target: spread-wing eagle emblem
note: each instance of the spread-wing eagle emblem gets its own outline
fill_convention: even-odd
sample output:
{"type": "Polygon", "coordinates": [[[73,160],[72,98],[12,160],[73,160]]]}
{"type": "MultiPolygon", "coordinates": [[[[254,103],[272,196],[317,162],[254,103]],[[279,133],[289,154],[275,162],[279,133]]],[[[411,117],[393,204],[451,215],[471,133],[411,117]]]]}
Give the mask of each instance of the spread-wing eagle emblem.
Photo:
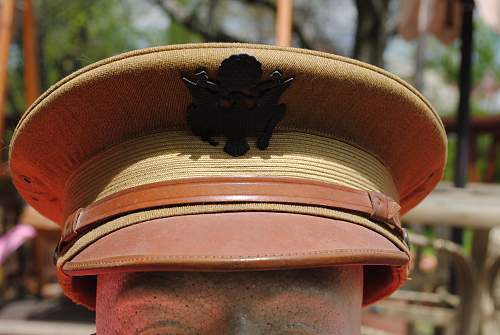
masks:
{"type": "Polygon", "coordinates": [[[250,149],[246,138],[250,136],[257,136],[257,147],[262,150],[268,147],[274,128],[283,119],[286,109],[285,104],[279,103],[280,97],[293,81],[295,77],[284,78],[280,71],[276,70],[271,74],[269,79],[261,82],[262,72],[262,67],[255,57],[245,54],[231,55],[221,63],[217,73],[217,80],[210,80],[206,70],[199,70],[191,76],[183,75],[182,78],[192,97],[192,102],[188,108],[187,113],[188,122],[194,134],[214,146],[219,144],[212,137],[224,135],[227,139],[224,149],[225,152],[235,157],[243,155],[250,149]]]}

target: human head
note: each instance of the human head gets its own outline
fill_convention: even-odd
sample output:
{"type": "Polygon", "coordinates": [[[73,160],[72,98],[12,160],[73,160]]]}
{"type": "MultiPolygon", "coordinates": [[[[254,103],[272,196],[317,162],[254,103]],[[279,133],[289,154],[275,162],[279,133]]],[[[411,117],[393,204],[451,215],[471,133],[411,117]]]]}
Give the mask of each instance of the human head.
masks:
{"type": "MultiPolygon", "coordinates": [[[[446,156],[445,132],[437,114],[418,92],[400,79],[378,68],[342,57],[313,51],[248,44],[202,44],[164,47],[135,51],[96,63],[64,79],[49,90],[24,115],[11,141],[11,170],[14,183],[28,202],[63,227],[56,258],[59,279],[65,293],[76,302],[94,309],[99,298],[98,278],[114,278],[112,273],[155,272],[199,272],[228,273],[227,278],[284,271],[350,266],[362,266],[362,276],[362,305],[371,304],[396,290],[407,278],[409,249],[399,217],[423,199],[441,178],[446,156]],[[260,65],[262,78],[250,88],[240,83],[254,83],[254,77],[221,81],[217,76],[226,59],[245,54],[239,57],[260,65]]],[[[230,77],[257,73],[239,68],[247,62],[231,62],[230,77]]]]}
{"type": "Polygon", "coordinates": [[[360,327],[363,285],[363,271],[361,266],[347,266],[342,267],[290,270],[250,272],[131,272],[103,274],[98,276],[96,310],[97,334],[103,335],[126,334],[151,335],[155,334],[256,335],[292,334],[297,335],[327,334],[332,335],[358,334],[360,327]]]}

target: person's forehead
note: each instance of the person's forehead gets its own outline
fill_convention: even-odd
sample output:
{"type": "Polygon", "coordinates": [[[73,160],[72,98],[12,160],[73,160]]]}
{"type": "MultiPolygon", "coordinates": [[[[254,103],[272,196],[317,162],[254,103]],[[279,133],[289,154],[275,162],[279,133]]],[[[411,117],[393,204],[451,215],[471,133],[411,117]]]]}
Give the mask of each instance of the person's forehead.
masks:
{"type": "Polygon", "coordinates": [[[99,317],[105,318],[105,310],[113,310],[117,318],[108,319],[116,333],[134,327],[142,331],[158,329],[164,327],[170,331],[191,333],[216,331],[220,333],[243,334],[281,334],[286,331],[299,331],[308,334],[321,334],[328,330],[329,335],[334,329],[339,334],[352,333],[344,328],[357,323],[348,321],[354,315],[358,315],[362,297],[362,266],[354,266],[334,269],[318,269],[232,273],[173,273],[163,272],[129,273],[99,275],[98,294],[99,317]]]}
{"type": "Polygon", "coordinates": [[[149,290],[164,290],[168,292],[176,289],[190,291],[201,285],[208,290],[225,290],[232,287],[239,289],[243,287],[247,289],[258,290],[286,291],[291,292],[295,289],[301,289],[306,288],[319,291],[330,290],[334,287],[344,285],[355,277],[360,270],[361,266],[345,266],[341,267],[264,271],[226,272],[169,272],[165,271],[143,272],[125,272],[99,275],[103,280],[115,282],[120,286],[122,291],[138,288],[149,290]]]}

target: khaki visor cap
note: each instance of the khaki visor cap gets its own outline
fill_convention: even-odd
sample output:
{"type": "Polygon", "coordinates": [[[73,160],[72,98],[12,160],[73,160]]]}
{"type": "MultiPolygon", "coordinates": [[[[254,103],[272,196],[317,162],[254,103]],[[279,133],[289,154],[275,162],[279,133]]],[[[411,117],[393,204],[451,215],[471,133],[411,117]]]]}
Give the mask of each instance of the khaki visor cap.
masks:
{"type": "Polygon", "coordinates": [[[95,308],[95,275],[112,271],[253,271],[365,264],[365,305],[392,293],[406,280],[410,252],[398,217],[420,202],[441,179],[446,158],[446,136],[439,117],[424,97],[408,84],[384,70],[344,57],[308,50],[259,45],[217,43],[176,45],[139,50],[112,57],[83,68],[54,85],[35,102],[22,117],[11,142],[10,165],[14,183],[27,202],[62,227],[62,239],[56,256],[60,280],[66,294],[79,303],[95,308]],[[223,105],[245,101],[242,115],[280,115],[269,131],[268,144],[249,130],[246,134],[247,146],[241,153],[242,140],[232,147],[227,144],[238,129],[258,128],[259,120],[250,126],[231,114],[223,122],[197,111],[211,104],[195,95],[198,91],[220,98],[216,108],[230,110],[223,105]],[[201,135],[192,127],[194,122],[218,124],[211,137],[201,135]],[[230,59],[249,62],[246,68],[240,64],[224,73],[222,63],[230,59]],[[261,67],[257,84],[246,84],[253,72],[248,69],[257,63],[261,67]],[[261,97],[280,85],[282,89],[274,102],[261,97]]]}

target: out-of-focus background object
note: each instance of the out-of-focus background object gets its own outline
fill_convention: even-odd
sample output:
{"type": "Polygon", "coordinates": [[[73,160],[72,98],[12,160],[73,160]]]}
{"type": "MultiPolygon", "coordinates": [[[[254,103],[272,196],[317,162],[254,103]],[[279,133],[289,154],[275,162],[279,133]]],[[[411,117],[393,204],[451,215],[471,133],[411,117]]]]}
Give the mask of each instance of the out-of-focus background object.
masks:
{"type": "Polygon", "coordinates": [[[476,0],[478,9],[481,16],[484,20],[487,25],[496,32],[500,34],[500,2],[495,0],[476,0]]]}
{"type": "Polygon", "coordinates": [[[500,184],[500,10],[500,0],[321,0],[143,0],[0,0],[0,138],[2,142],[0,159],[0,334],[89,334],[94,330],[93,314],[69,302],[63,297],[56,282],[51,256],[59,235],[58,227],[24,205],[11,183],[7,166],[8,146],[14,128],[22,114],[38,95],[61,78],[100,59],[133,49],[158,45],[207,41],[267,43],[320,50],[356,58],[394,72],[422,91],[442,117],[449,136],[449,156],[444,180],[429,198],[405,217],[404,222],[409,228],[415,259],[411,281],[387,300],[365,309],[362,334],[404,334],[425,335],[436,334],[483,335],[500,334],[500,184]]]}

